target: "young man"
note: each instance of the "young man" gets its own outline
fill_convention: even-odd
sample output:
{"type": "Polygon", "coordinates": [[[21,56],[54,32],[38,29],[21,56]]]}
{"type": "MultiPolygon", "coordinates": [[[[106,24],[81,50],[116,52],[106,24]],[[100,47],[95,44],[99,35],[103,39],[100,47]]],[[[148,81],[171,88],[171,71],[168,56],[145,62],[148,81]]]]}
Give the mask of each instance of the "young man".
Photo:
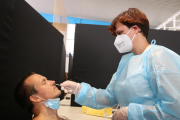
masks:
{"type": "Polygon", "coordinates": [[[61,94],[61,92],[55,85],[55,81],[49,80],[47,80],[47,78],[41,75],[37,74],[33,72],[31,72],[26,75],[16,84],[14,92],[14,96],[16,101],[22,108],[26,109],[29,113],[34,114],[33,120],[67,120],[67,118],[62,116],[58,116],[57,111],[59,107],[59,104],[61,96],[63,99],[63,94],[61,94]]]}

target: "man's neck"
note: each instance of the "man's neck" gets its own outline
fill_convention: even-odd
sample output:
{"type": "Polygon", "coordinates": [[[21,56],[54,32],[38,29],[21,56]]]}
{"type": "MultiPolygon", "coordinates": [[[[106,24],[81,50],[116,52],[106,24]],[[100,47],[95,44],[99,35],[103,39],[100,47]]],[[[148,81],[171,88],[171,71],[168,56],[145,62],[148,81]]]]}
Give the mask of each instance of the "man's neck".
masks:
{"type": "Polygon", "coordinates": [[[54,110],[43,105],[41,106],[36,107],[35,106],[34,111],[38,111],[39,112],[35,112],[34,115],[35,116],[33,120],[41,120],[39,119],[48,120],[60,120],[58,114],[57,115],[57,110],[54,110]],[[40,109],[37,109],[38,108],[40,109]]]}

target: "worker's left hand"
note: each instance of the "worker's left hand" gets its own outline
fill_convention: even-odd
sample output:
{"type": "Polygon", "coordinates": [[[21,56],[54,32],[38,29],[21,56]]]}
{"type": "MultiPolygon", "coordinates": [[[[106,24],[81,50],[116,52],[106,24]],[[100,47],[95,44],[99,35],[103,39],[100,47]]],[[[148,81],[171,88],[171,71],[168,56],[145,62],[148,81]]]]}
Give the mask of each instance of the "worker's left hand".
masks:
{"type": "Polygon", "coordinates": [[[123,107],[121,108],[115,112],[112,118],[112,120],[128,120],[128,107],[123,107]]]}

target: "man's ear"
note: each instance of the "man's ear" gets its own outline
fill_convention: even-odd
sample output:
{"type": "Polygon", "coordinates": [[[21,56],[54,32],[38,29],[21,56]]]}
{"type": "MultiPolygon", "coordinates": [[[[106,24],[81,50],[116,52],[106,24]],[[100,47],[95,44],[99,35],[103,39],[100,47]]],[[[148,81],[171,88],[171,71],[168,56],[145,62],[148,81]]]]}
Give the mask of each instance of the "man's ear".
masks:
{"type": "Polygon", "coordinates": [[[31,95],[29,98],[31,102],[36,102],[34,103],[38,102],[41,102],[41,99],[35,96],[31,95]]]}
{"type": "Polygon", "coordinates": [[[138,32],[141,32],[141,29],[136,25],[132,26],[133,30],[134,29],[136,35],[138,32]]]}

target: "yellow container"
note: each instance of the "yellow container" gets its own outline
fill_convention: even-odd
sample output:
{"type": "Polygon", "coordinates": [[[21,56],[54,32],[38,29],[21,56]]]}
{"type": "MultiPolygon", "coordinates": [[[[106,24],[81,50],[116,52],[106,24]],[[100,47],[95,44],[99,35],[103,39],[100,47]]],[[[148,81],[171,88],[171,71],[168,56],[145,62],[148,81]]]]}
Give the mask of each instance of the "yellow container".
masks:
{"type": "Polygon", "coordinates": [[[112,115],[112,108],[105,108],[100,110],[94,109],[84,106],[82,106],[82,113],[85,114],[97,116],[104,117],[112,115]]]}

